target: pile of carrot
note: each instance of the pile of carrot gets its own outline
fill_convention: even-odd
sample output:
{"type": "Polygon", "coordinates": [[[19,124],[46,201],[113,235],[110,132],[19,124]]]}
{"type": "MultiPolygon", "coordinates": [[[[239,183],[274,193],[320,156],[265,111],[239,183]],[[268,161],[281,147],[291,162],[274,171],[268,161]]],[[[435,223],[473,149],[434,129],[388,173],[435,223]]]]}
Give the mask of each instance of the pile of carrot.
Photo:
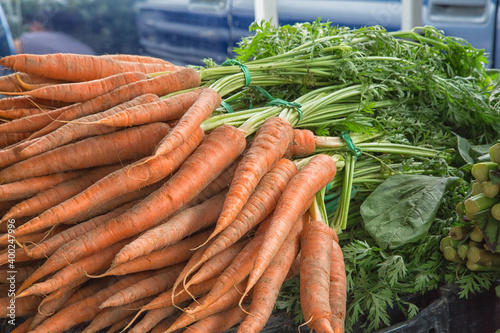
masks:
{"type": "Polygon", "coordinates": [[[8,304],[15,303],[16,332],[63,332],[77,326],[84,332],[179,332],[222,332],[238,324],[238,332],[261,332],[272,313],[280,288],[285,280],[300,275],[300,295],[304,321],[315,332],[344,332],[347,285],[343,257],[336,233],[313,208],[319,192],[332,182],[337,172],[338,161],[330,155],[314,153],[315,145],[314,135],[307,130],[295,129],[285,117],[271,115],[256,128],[237,127],[227,123],[205,131],[201,125],[221,104],[220,93],[202,85],[198,71],[151,57],[126,55],[91,56],[68,54],[31,55],[21,54],[0,59],[0,64],[16,72],[0,79],[0,120],[0,184],[1,274],[14,276],[14,281],[3,278],[2,317],[9,320],[8,304]]]}

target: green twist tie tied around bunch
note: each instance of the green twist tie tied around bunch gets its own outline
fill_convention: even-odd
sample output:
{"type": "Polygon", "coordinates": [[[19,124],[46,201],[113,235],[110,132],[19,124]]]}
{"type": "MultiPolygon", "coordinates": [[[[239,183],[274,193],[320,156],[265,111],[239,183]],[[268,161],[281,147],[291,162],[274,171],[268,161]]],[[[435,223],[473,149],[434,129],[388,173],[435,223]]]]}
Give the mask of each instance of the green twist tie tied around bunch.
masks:
{"type": "Polygon", "coordinates": [[[223,66],[236,65],[240,66],[241,69],[244,74],[245,83],[245,87],[250,85],[251,79],[251,75],[249,70],[247,66],[246,66],[240,62],[234,59],[229,59],[224,62],[220,65],[223,66]]]}
{"type": "Polygon", "coordinates": [[[299,116],[298,123],[302,119],[303,115],[302,111],[301,110],[302,105],[299,103],[295,102],[291,102],[283,100],[284,99],[275,98],[262,88],[258,86],[254,88],[256,89],[267,98],[271,101],[266,104],[268,106],[282,106],[290,108],[293,108],[298,112],[299,116]]]}
{"type": "Polygon", "coordinates": [[[341,131],[341,136],[346,143],[349,149],[354,155],[356,158],[360,156],[362,153],[362,149],[358,147],[356,147],[350,136],[348,131],[343,131],[342,133],[341,131]]]}
{"type": "Polygon", "coordinates": [[[221,101],[221,106],[229,113],[234,113],[234,111],[230,105],[228,105],[230,104],[224,101],[221,101]]]}

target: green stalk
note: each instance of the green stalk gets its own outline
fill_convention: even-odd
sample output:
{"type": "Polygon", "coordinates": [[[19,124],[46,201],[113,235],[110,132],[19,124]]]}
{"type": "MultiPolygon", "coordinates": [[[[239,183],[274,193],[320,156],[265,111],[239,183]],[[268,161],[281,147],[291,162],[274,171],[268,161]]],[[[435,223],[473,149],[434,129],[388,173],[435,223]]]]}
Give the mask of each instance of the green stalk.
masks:
{"type": "Polygon", "coordinates": [[[489,180],[489,171],[492,170],[498,170],[499,166],[498,163],[492,162],[483,162],[481,163],[477,163],[472,166],[471,172],[472,176],[476,179],[477,182],[481,182],[489,180]]]}
{"type": "Polygon", "coordinates": [[[452,239],[457,240],[461,240],[467,237],[471,233],[474,228],[473,227],[465,226],[458,226],[454,227],[450,230],[449,235],[452,239]]]}
{"type": "Polygon", "coordinates": [[[486,197],[491,198],[493,198],[499,194],[500,190],[500,184],[493,184],[493,182],[491,181],[486,181],[481,183],[481,187],[482,191],[486,197]]]}
{"type": "Polygon", "coordinates": [[[467,258],[471,263],[480,265],[488,267],[495,266],[500,268],[500,254],[493,253],[484,249],[476,247],[470,247],[467,253],[467,258]]]}
{"type": "Polygon", "coordinates": [[[467,268],[472,271],[482,271],[489,272],[487,271],[494,272],[500,272],[500,267],[496,266],[485,266],[475,263],[473,263],[468,260],[467,259],[466,264],[467,268]]]}
{"type": "Polygon", "coordinates": [[[484,236],[481,230],[477,224],[476,223],[472,232],[471,232],[469,237],[470,237],[471,240],[477,243],[479,243],[483,242],[484,238],[484,236]]]}
{"type": "Polygon", "coordinates": [[[499,142],[490,147],[489,150],[489,154],[491,161],[496,163],[500,164],[500,142],[499,142]]]}
{"type": "Polygon", "coordinates": [[[469,248],[469,245],[467,244],[460,244],[457,249],[457,253],[460,259],[465,260],[467,257],[467,252],[469,248]]]}
{"type": "Polygon", "coordinates": [[[446,260],[454,262],[459,263],[463,263],[464,261],[458,254],[457,249],[448,246],[443,249],[443,253],[446,260]]]}
{"type": "Polygon", "coordinates": [[[440,242],[440,250],[443,251],[447,247],[457,248],[461,241],[452,239],[450,236],[445,236],[447,237],[443,237],[440,242]]]}
{"type": "Polygon", "coordinates": [[[482,184],[484,183],[476,181],[472,181],[471,184],[471,195],[474,196],[479,194],[483,192],[482,189],[482,184]]]}
{"type": "Polygon", "coordinates": [[[347,226],[347,221],[351,196],[355,162],[356,162],[356,157],[349,153],[346,156],[344,170],[344,175],[342,187],[342,191],[339,205],[335,213],[332,223],[333,227],[337,230],[344,230],[347,226]]]}
{"type": "Polygon", "coordinates": [[[480,211],[491,208],[494,205],[500,201],[500,197],[489,198],[483,193],[479,194],[471,197],[465,200],[464,205],[465,205],[465,209],[467,216],[472,216],[480,211]]]}
{"type": "Polygon", "coordinates": [[[500,203],[496,203],[498,204],[493,205],[491,209],[491,213],[494,218],[500,222],[500,203]]]}

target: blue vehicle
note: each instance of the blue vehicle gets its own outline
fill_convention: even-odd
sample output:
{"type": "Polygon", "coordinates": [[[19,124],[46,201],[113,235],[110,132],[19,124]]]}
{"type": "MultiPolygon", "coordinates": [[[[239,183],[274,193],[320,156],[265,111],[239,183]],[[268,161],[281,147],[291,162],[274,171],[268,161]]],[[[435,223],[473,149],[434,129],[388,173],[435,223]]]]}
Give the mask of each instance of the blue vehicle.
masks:
{"type": "MultiPolygon", "coordinates": [[[[166,59],[180,65],[200,65],[203,58],[211,58],[219,63],[234,56],[231,51],[242,37],[249,35],[248,27],[254,20],[253,0],[148,0],[140,6],[137,22],[141,45],[148,54],[166,59]]],[[[498,0],[423,0],[422,17],[422,24],[434,26],[449,35],[463,38],[477,48],[485,50],[489,57],[488,67],[500,68],[500,12],[498,8],[498,0]]],[[[336,25],[357,28],[364,26],[380,25],[391,31],[401,29],[401,0],[352,0],[344,1],[322,0],[277,0],[279,24],[293,24],[297,22],[313,21],[319,17],[336,25]]]]}

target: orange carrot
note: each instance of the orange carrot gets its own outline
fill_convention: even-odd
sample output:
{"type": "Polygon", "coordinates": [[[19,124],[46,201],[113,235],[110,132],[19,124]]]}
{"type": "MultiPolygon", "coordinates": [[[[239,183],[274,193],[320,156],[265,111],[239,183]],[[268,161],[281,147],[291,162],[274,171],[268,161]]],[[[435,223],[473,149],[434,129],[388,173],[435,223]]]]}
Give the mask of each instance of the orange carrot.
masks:
{"type": "Polygon", "coordinates": [[[254,260],[261,246],[263,246],[263,239],[271,219],[269,217],[260,223],[258,228],[254,237],[237,255],[230,264],[219,276],[216,282],[207,295],[200,300],[198,300],[199,305],[192,307],[189,311],[195,312],[201,309],[206,308],[230,289],[230,288],[244,280],[250,274],[254,260]]]}
{"type": "Polygon", "coordinates": [[[80,176],[84,174],[87,170],[76,170],[66,172],[58,173],[50,175],[30,178],[11,183],[0,185],[0,201],[6,201],[27,198],[51,187],[66,181],[80,176]]]}
{"type": "Polygon", "coordinates": [[[285,280],[288,280],[293,278],[299,275],[300,271],[300,252],[299,252],[291,266],[288,272],[285,280]]]}
{"type": "Polygon", "coordinates": [[[38,305],[41,301],[43,297],[37,296],[32,296],[23,298],[19,299],[15,299],[14,305],[11,301],[12,297],[4,297],[0,298],[0,318],[7,318],[9,314],[13,314],[14,316],[19,318],[29,316],[35,314],[37,310],[38,305]]]}
{"type": "Polygon", "coordinates": [[[218,92],[210,88],[204,88],[199,96],[191,107],[186,111],[177,124],[165,137],[160,143],[154,154],[157,155],[163,155],[178,147],[186,141],[189,137],[201,124],[221,103],[221,97],[218,92]]]}
{"type": "Polygon", "coordinates": [[[143,63],[158,63],[171,64],[171,63],[163,59],[155,57],[149,56],[143,56],[127,54],[107,54],[99,56],[103,58],[108,58],[120,61],[136,62],[143,63]]]}
{"type": "Polygon", "coordinates": [[[45,76],[51,78],[70,81],[88,81],[107,77],[119,73],[137,71],[147,73],[176,70],[179,67],[168,64],[144,64],[136,62],[132,62],[116,61],[112,59],[90,55],[86,55],[62,53],[55,53],[53,54],[40,55],[32,54],[18,54],[1,58],[0,65],[11,68],[16,71],[45,76]]]}
{"type": "MultiPolygon", "coordinates": [[[[33,140],[24,139],[14,144],[12,144],[5,148],[0,150],[0,168],[2,168],[15,163],[24,159],[19,153],[23,149],[33,143],[37,139],[33,140]]],[[[12,133],[6,133],[9,134],[14,134],[12,133]]]]}
{"type": "Polygon", "coordinates": [[[221,216],[217,219],[216,227],[211,238],[218,234],[232,222],[247,201],[261,179],[274,165],[283,155],[292,141],[293,135],[293,129],[289,122],[285,119],[280,117],[271,117],[265,121],[258,130],[250,147],[246,152],[238,166],[233,179],[231,183],[221,216]]]}
{"type": "Polygon", "coordinates": [[[190,259],[194,252],[190,249],[194,248],[203,243],[211,232],[212,231],[208,230],[186,238],[175,244],[170,245],[162,249],[154,251],[147,255],[142,256],[112,268],[102,275],[124,275],[145,270],[152,270],[178,264],[186,261],[190,259]]]}
{"type": "Polygon", "coordinates": [[[330,270],[329,300],[331,315],[331,323],[335,333],[344,333],[345,329],[346,306],[347,298],[347,282],[344,259],[342,251],[337,241],[333,241],[333,249],[330,270]]]}
{"type": "Polygon", "coordinates": [[[138,96],[150,93],[162,96],[174,92],[199,86],[200,82],[200,77],[197,71],[191,68],[183,68],[174,72],[162,75],[151,79],[139,81],[123,86],[108,93],[95,98],[67,109],[57,117],[57,120],[52,122],[36,135],[47,135],[39,140],[33,145],[24,149],[21,154],[25,156],[32,156],[54,148],[59,144],[59,136],[52,137],[47,134],[60,127],[67,122],[92,114],[106,110],[138,96]]]}
{"type": "Polygon", "coordinates": [[[31,135],[31,131],[26,133],[0,133],[0,148],[5,148],[11,145],[21,141],[25,139],[30,135],[31,135]]]}
{"type": "Polygon", "coordinates": [[[74,326],[92,319],[100,312],[99,305],[103,300],[107,298],[112,294],[140,280],[144,279],[145,275],[140,273],[129,276],[123,278],[114,283],[110,286],[80,301],[65,307],[33,329],[32,332],[45,333],[49,332],[56,333],[61,333],[74,326]]]}
{"type": "Polygon", "coordinates": [[[258,280],[269,263],[276,254],[298,217],[304,214],[311,204],[316,193],[330,182],[336,174],[336,165],[334,160],[329,156],[324,154],[320,154],[312,157],[304,167],[292,178],[278,202],[271,222],[265,236],[264,245],[259,251],[251,274],[249,278],[248,286],[245,295],[249,290],[258,280]]]}
{"type": "Polygon", "coordinates": [[[85,174],[81,176],[56,185],[31,197],[12,206],[10,210],[4,214],[0,222],[13,218],[17,218],[39,214],[46,210],[79,193],[103,177],[119,168],[120,164],[115,164],[107,166],[95,168],[90,170],[85,174]]]}
{"type": "Polygon", "coordinates": [[[234,243],[270,214],[274,209],[278,200],[291,178],[297,173],[297,169],[294,163],[287,159],[281,159],[263,178],[245,205],[232,223],[230,223],[226,229],[221,232],[211,245],[207,248],[194,268],[196,268],[208,259],[234,243]]]}
{"type": "MultiPolygon", "coordinates": [[[[97,181],[88,188],[63,202],[45,211],[41,214],[30,221],[30,225],[61,223],[73,218],[76,214],[80,214],[100,205],[123,194],[132,192],[141,188],[157,182],[166,177],[178,169],[181,165],[196,148],[201,142],[203,138],[203,133],[200,128],[184,145],[164,156],[160,156],[152,159],[148,157],[135,163],[126,166],[104,177],[97,181]]],[[[159,141],[163,131],[149,134],[151,140],[159,141]]],[[[150,153],[153,149],[153,145],[148,146],[137,141],[133,145],[145,147],[150,153]]],[[[126,130],[135,130],[155,124],[161,124],[166,127],[163,123],[153,123],[153,124],[138,126],[126,130]]],[[[64,146],[51,151],[32,158],[37,158],[66,147],[64,146]]],[[[93,138],[89,138],[76,143],[84,142],[93,138]]],[[[109,135],[117,135],[120,131],[109,135]]],[[[144,131],[143,134],[148,135],[148,131],[144,131]]],[[[156,143],[151,141],[152,144],[156,143]]]]}
{"type": "Polygon", "coordinates": [[[85,327],[85,329],[80,333],[93,333],[98,332],[104,328],[110,326],[132,314],[136,313],[138,308],[143,305],[147,303],[152,297],[138,300],[124,306],[109,308],[103,310],[93,318],[89,325],[85,327]]]}
{"type": "Polygon", "coordinates": [[[170,266],[151,273],[151,276],[128,287],[111,296],[100,305],[100,308],[123,306],[124,304],[128,304],[141,299],[158,294],[167,290],[172,286],[177,276],[184,266],[183,264],[179,264],[170,266]]]}
{"type": "Polygon", "coordinates": [[[311,155],[315,151],[316,147],[316,140],[315,136],[313,132],[307,129],[294,129],[293,132],[294,136],[293,143],[289,146],[287,151],[285,154],[286,157],[301,157],[311,155]]]}
{"type": "MultiPolygon", "coordinates": [[[[231,286],[230,290],[224,294],[218,299],[207,307],[207,308],[194,313],[189,314],[185,312],[173,323],[165,333],[172,332],[180,328],[184,328],[194,322],[205,318],[215,313],[221,312],[231,308],[238,303],[241,295],[241,291],[245,288],[247,280],[245,280],[236,285],[231,286]]],[[[197,303],[193,302],[192,305],[197,303]]],[[[201,298],[202,300],[205,296],[201,298]]]]}
{"type": "MultiPolygon", "coordinates": [[[[165,320],[169,323],[169,327],[180,315],[180,310],[173,306],[170,307],[155,309],[147,312],[140,322],[138,322],[135,326],[131,328],[129,333],[144,333],[148,332],[159,323],[164,320],[165,320]]],[[[163,332],[164,330],[160,331],[163,332]]]]}
{"type": "Polygon", "coordinates": [[[129,240],[122,240],[99,252],[79,260],[64,268],[45,281],[38,283],[23,291],[18,293],[17,297],[23,297],[33,295],[42,295],[50,293],[60,288],[72,283],[77,280],[84,277],[89,274],[99,273],[107,268],[116,254],[129,240]]]}
{"type": "Polygon", "coordinates": [[[14,109],[10,110],[0,110],[0,117],[6,119],[12,120],[21,118],[37,114],[45,113],[46,112],[50,109],[46,109],[33,107],[31,108],[14,109]]]}
{"type": "Polygon", "coordinates": [[[187,327],[184,331],[186,333],[203,333],[207,332],[216,333],[221,333],[227,330],[241,322],[247,315],[248,306],[244,305],[244,312],[240,307],[236,306],[222,312],[216,313],[198,321],[187,327]]]}
{"type": "Polygon", "coordinates": [[[45,112],[31,115],[21,118],[13,120],[7,123],[0,124],[0,133],[11,133],[18,132],[22,133],[33,132],[37,131],[51,123],[67,110],[78,106],[80,103],[79,103],[55,109],[45,112]]]}
{"type": "Polygon", "coordinates": [[[16,73],[14,73],[0,77],[0,91],[7,92],[16,92],[26,90],[32,85],[51,84],[60,83],[64,81],[52,79],[42,76],[30,74],[19,72],[16,73]]]}
{"type": "Polygon", "coordinates": [[[35,317],[32,316],[28,318],[27,319],[12,330],[11,333],[25,333],[29,332],[30,328],[29,327],[35,317]]]}
{"type": "Polygon", "coordinates": [[[49,256],[62,245],[82,234],[97,227],[99,225],[110,219],[118,216],[133,206],[133,202],[119,207],[105,214],[92,218],[87,221],[78,224],[48,239],[41,243],[28,248],[29,247],[24,247],[24,252],[30,257],[34,259],[44,258],[49,256]]]}
{"type": "Polygon", "coordinates": [[[136,258],[140,256],[148,254],[155,250],[174,243],[195,232],[214,224],[221,211],[226,193],[223,192],[215,196],[196,206],[184,210],[168,219],[163,223],[147,231],[126,246],[117,255],[113,261],[113,267],[136,258]]]}
{"type": "MultiPolygon", "coordinates": [[[[25,235],[15,238],[15,241],[21,244],[26,243],[36,243],[40,242],[69,228],[69,226],[62,225],[57,227],[46,230],[41,230],[41,231],[25,235]]],[[[7,246],[7,244],[12,244],[13,238],[9,239],[10,238],[3,238],[0,242],[0,246],[7,246]]]]}
{"type": "Polygon", "coordinates": [[[321,221],[310,221],[304,228],[300,241],[301,247],[300,278],[300,298],[304,319],[309,327],[316,332],[334,332],[331,323],[331,312],[329,300],[330,270],[334,239],[334,230],[321,221]]]}
{"type": "Polygon", "coordinates": [[[29,276],[37,269],[37,265],[30,265],[28,266],[20,267],[16,267],[15,272],[15,274],[9,273],[11,271],[7,270],[0,270],[0,279],[1,283],[3,283],[8,284],[10,280],[7,280],[7,278],[14,276],[16,282],[21,282],[25,280],[29,276]]]}
{"type": "Polygon", "coordinates": [[[117,131],[113,133],[92,137],[70,144],[55,149],[19,162],[0,171],[0,181],[5,182],[9,182],[61,172],[69,170],[81,169],[117,163],[121,161],[134,160],[149,155],[156,145],[169,129],[169,126],[163,123],[153,123],[117,131]]]}
{"type": "Polygon", "coordinates": [[[47,99],[71,103],[79,102],[83,102],[104,94],[127,84],[141,80],[144,80],[148,77],[142,72],[122,72],[104,78],[81,82],[55,84],[41,87],[36,89],[23,92],[6,93],[0,92],[0,94],[11,95],[26,95],[35,98],[47,99]]]}
{"type": "Polygon", "coordinates": [[[132,319],[134,316],[134,314],[130,314],[130,315],[112,325],[106,332],[107,333],[114,333],[122,331],[132,319]]]}
{"type": "Polygon", "coordinates": [[[0,99],[0,110],[7,110],[20,108],[24,108],[41,107],[39,106],[48,107],[61,107],[69,104],[68,103],[64,103],[57,101],[53,101],[42,99],[37,99],[26,96],[16,96],[14,97],[8,97],[0,99]]]}
{"type": "Polygon", "coordinates": [[[195,90],[186,92],[169,97],[161,100],[146,104],[136,106],[108,116],[97,121],[98,124],[117,127],[124,127],[138,125],[152,122],[161,121],[163,122],[180,118],[186,111],[196,100],[204,89],[197,89],[195,90]]]}
{"type": "Polygon", "coordinates": [[[33,274],[30,283],[63,267],[67,262],[71,262],[99,251],[104,248],[121,240],[137,234],[157,224],[177,211],[197,195],[241,154],[245,147],[245,140],[242,133],[234,127],[227,125],[222,125],[211,132],[191,156],[185,161],[180,169],[159,189],[135,206],[115,219],[113,219],[66,244],[56,251],[39,270],[40,275],[33,274]]]}

